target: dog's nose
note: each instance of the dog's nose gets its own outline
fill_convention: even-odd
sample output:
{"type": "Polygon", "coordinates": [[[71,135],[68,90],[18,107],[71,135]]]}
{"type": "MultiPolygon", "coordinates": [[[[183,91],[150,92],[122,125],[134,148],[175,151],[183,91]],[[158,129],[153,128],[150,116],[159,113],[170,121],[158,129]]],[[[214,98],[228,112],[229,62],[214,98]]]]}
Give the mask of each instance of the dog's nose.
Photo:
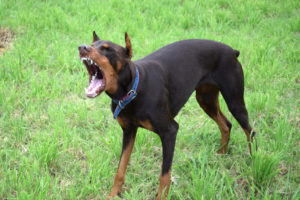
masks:
{"type": "Polygon", "coordinates": [[[86,45],[80,45],[78,48],[79,51],[82,52],[89,52],[91,48],[92,47],[90,47],[86,45]]]}

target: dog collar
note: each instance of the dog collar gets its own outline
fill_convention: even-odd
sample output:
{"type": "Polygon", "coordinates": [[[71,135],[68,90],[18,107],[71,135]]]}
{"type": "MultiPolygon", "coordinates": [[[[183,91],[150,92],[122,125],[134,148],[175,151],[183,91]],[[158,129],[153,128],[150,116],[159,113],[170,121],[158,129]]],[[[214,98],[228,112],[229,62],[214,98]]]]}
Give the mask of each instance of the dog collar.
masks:
{"type": "Polygon", "coordinates": [[[136,69],[136,75],[133,87],[132,88],[127,94],[128,95],[124,96],[121,100],[118,100],[112,99],[113,102],[117,104],[117,106],[114,112],[114,119],[116,119],[122,109],[134,99],[137,95],[137,93],[136,92],[139,80],[139,72],[137,67],[135,67],[136,69]]]}

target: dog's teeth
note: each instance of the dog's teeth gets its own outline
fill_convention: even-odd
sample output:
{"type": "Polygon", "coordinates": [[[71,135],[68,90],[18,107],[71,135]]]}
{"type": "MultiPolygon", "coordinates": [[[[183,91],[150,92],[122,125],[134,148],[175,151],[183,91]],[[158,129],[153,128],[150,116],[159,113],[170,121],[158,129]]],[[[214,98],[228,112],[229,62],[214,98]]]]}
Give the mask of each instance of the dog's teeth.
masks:
{"type": "Polygon", "coordinates": [[[88,58],[87,59],[88,64],[92,65],[91,64],[91,60],[92,59],[88,58]]]}
{"type": "Polygon", "coordinates": [[[94,81],[97,75],[97,71],[96,73],[93,77],[92,75],[92,81],[94,81]]]}
{"type": "Polygon", "coordinates": [[[85,57],[83,57],[79,59],[82,61],[82,62],[88,59],[85,57]]]}

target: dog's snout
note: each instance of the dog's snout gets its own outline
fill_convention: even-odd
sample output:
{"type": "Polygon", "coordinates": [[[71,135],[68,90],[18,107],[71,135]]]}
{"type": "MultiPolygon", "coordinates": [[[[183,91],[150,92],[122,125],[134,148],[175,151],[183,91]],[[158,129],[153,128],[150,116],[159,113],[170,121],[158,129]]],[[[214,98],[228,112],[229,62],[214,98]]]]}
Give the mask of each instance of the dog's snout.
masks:
{"type": "Polygon", "coordinates": [[[80,45],[78,48],[79,51],[82,52],[89,52],[91,48],[92,47],[90,47],[86,45],[80,45]]]}

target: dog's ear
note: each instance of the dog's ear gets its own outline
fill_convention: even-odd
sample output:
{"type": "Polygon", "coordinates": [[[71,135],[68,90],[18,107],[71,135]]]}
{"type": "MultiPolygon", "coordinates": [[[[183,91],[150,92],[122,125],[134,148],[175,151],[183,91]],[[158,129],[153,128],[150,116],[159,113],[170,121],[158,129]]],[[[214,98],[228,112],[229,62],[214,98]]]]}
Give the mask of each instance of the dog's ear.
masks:
{"type": "Polygon", "coordinates": [[[128,35],[126,31],[125,34],[125,38],[126,48],[126,52],[130,59],[132,56],[132,49],[130,40],[128,35]]]}
{"type": "Polygon", "coordinates": [[[100,40],[100,39],[97,35],[95,31],[93,31],[93,43],[96,41],[100,40]]]}

